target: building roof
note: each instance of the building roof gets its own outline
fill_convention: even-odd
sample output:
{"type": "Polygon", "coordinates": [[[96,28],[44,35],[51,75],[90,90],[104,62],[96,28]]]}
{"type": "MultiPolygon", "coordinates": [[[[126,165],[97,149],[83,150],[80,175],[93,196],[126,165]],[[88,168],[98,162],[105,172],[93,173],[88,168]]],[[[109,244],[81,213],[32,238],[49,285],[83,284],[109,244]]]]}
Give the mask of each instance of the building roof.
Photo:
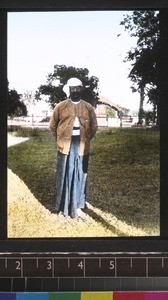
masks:
{"type": "Polygon", "coordinates": [[[109,99],[104,97],[101,95],[98,96],[99,100],[98,98],[98,104],[102,104],[110,106],[111,108],[117,111],[122,111],[122,108],[118,105],[114,103],[110,100],[109,99]]]}

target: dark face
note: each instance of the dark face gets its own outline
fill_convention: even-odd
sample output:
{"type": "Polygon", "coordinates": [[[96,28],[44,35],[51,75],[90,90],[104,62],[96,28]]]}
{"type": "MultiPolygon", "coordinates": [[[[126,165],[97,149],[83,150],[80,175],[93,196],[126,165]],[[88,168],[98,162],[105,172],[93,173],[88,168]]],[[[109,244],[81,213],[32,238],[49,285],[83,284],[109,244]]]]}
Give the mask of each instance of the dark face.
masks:
{"type": "Polygon", "coordinates": [[[76,102],[80,100],[81,99],[81,95],[82,87],[80,86],[73,86],[69,87],[70,89],[70,97],[72,101],[76,102]]]}

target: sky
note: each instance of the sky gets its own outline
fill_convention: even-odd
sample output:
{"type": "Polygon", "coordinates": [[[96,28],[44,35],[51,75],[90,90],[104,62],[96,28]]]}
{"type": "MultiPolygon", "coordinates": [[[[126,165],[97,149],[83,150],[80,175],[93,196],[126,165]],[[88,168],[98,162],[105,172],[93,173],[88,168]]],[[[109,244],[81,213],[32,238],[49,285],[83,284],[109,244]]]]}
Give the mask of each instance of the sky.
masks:
{"type": "MultiPolygon", "coordinates": [[[[65,11],[63,12],[12,12],[8,13],[8,80],[10,89],[16,89],[17,92],[22,94],[26,92],[35,92],[41,84],[45,84],[47,79],[48,74],[54,72],[54,65],[60,65],[73,66],[79,68],[87,68],[89,71],[89,76],[96,76],[99,80],[99,93],[113,102],[123,107],[130,109],[130,112],[138,110],[139,106],[139,93],[132,93],[131,86],[132,84],[128,76],[131,66],[130,62],[123,62],[128,52],[132,47],[136,47],[136,38],[132,37],[124,30],[124,26],[120,24],[125,14],[132,14],[128,11],[65,11]]],[[[151,106],[146,105],[146,110],[151,106]]]]}

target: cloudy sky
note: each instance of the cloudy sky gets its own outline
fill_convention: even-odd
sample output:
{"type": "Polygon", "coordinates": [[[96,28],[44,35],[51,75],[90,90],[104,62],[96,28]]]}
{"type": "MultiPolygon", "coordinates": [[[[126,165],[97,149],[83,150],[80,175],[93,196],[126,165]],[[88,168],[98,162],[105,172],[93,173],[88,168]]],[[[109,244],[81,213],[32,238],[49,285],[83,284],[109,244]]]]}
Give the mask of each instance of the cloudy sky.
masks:
{"type": "Polygon", "coordinates": [[[48,74],[53,72],[55,64],[89,69],[89,76],[95,76],[99,78],[99,90],[100,94],[117,104],[133,111],[139,108],[139,93],[132,93],[130,87],[132,82],[127,78],[131,64],[122,62],[131,48],[136,46],[136,38],[130,37],[120,24],[125,14],[132,14],[128,11],[95,11],[85,12],[77,11],[75,12],[26,12],[8,13],[8,74],[9,88],[16,89],[18,93],[23,93],[29,91],[35,92],[40,85],[46,83],[46,78],[48,74]]]}

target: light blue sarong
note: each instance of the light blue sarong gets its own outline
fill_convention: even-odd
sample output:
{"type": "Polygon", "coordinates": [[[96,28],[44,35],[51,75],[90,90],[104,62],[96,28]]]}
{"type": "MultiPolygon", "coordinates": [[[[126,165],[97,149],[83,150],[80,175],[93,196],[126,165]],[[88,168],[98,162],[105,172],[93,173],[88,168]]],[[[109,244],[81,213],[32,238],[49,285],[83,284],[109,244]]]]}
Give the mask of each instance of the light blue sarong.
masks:
{"type": "Polygon", "coordinates": [[[89,155],[79,156],[79,151],[80,137],[72,137],[71,146],[70,150],[69,155],[62,154],[58,150],[57,155],[57,185],[56,198],[55,211],[62,211],[65,216],[69,215],[73,218],[77,217],[77,208],[85,208],[85,200],[87,171],[88,161],[89,155]]]}

